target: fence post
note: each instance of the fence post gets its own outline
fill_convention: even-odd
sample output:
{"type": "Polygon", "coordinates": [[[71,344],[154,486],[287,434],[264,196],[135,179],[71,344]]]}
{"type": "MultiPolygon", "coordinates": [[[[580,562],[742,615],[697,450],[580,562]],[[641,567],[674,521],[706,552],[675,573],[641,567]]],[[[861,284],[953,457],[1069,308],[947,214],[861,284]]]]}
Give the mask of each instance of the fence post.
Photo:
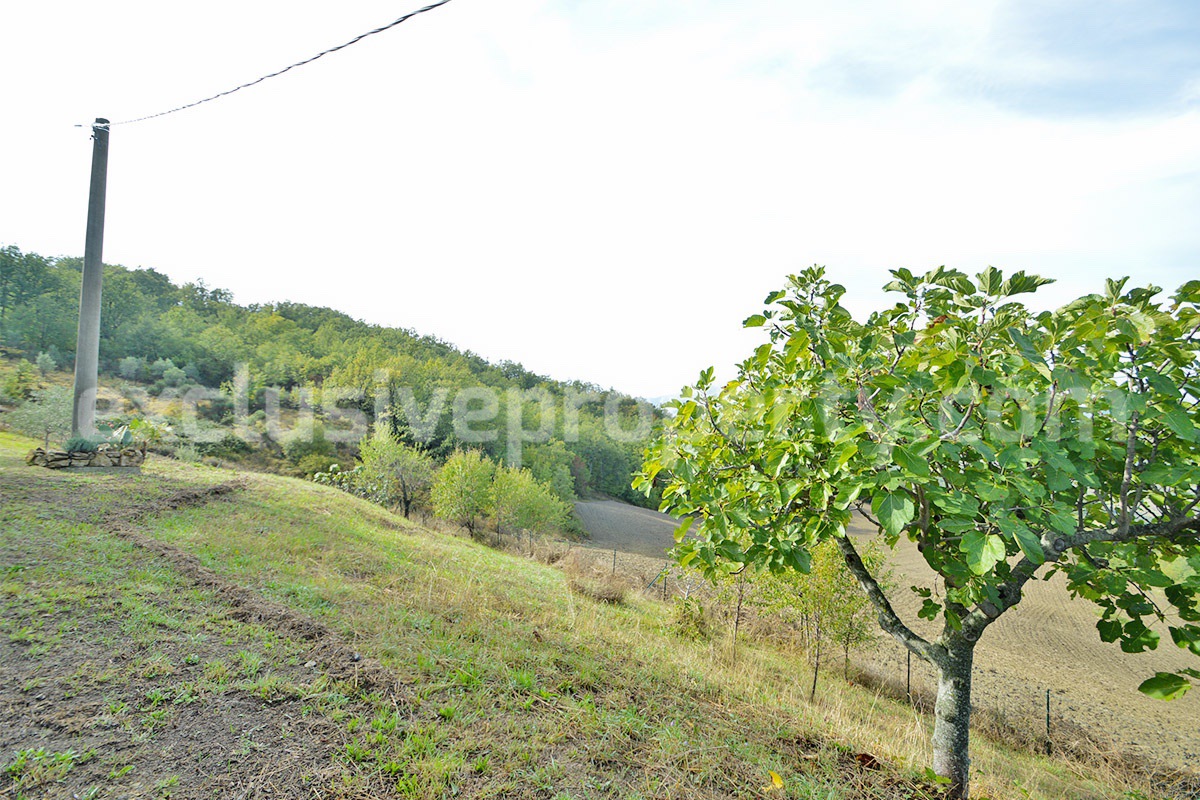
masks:
{"type": "Polygon", "coordinates": [[[907,660],[906,679],[906,696],[911,706],[912,702],[911,687],[911,658],[912,654],[911,651],[906,649],[907,660]]]}
{"type": "Polygon", "coordinates": [[[1047,757],[1052,755],[1051,730],[1051,690],[1047,688],[1045,694],[1045,715],[1046,737],[1045,749],[1047,757]]]}

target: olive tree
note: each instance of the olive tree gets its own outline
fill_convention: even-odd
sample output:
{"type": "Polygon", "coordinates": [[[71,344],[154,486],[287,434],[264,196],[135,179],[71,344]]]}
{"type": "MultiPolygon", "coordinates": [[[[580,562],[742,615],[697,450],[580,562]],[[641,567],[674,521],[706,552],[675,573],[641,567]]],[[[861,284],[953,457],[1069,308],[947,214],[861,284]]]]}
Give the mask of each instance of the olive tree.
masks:
{"type": "Polygon", "coordinates": [[[73,403],[73,394],[70,388],[53,386],[46,389],[34,391],[31,398],[4,416],[3,420],[16,430],[43,439],[43,449],[49,449],[51,438],[64,437],[71,433],[71,418],[73,403]]]}
{"type": "MultiPolygon", "coordinates": [[[[1019,272],[1007,277],[992,267],[972,278],[942,267],[920,276],[898,269],[885,289],[901,296],[893,306],[859,323],[839,302],[846,290],[813,266],[767,297],[765,310],[744,323],[765,330],[765,340],[726,385],[715,385],[712,368],[676,404],[676,414],[648,453],[637,485],[662,487],[663,509],[684,517],[676,550],[679,560],[713,572],[730,562],[807,572],[813,546],[832,539],[887,632],[939,674],[933,738],[934,771],[948,779],[952,797],[967,797],[972,673],[975,646],[991,623],[1019,604],[1028,580],[1061,572],[1072,595],[1099,605],[1098,636],[1132,653],[1156,648],[1164,634],[1176,645],[1200,656],[1200,409],[1200,280],[1188,283],[1166,302],[1156,287],[1126,289],[1127,280],[1108,281],[1103,293],[1087,295],[1054,311],[1035,312],[1013,298],[1050,281],[1019,272]],[[913,587],[924,600],[918,616],[939,623],[937,636],[922,637],[901,617],[846,530],[856,512],[875,522],[890,547],[904,537],[914,542],[942,586],[913,587]]],[[[1163,700],[1181,695],[1200,669],[1150,675],[1140,689],[1163,700]]]]}

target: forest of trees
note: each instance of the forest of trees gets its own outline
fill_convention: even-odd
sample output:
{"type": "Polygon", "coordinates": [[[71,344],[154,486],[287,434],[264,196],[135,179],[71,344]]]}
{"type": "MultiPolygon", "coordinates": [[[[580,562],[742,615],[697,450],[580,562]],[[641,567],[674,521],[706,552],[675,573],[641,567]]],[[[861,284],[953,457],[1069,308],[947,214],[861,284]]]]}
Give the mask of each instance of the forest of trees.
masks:
{"type": "MultiPolygon", "coordinates": [[[[636,400],[586,383],[552,381],[508,360],[495,364],[435,338],[404,329],[370,325],[335,310],[287,302],[244,306],[234,303],[230,293],[199,281],[178,286],[157,270],[105,265],[99,367],[110,382],[137,383],[152,392],[196,386],[219,388],[225,397],[206,404],[206,415],[213,424],[232,424],[239,391],[251,420],[262,417],[268,388],[275,388],[282,407],[314,406],[318,423],[303,437],[271,432],[259,423],[260,438],[297,463],[307,456],[313,472],[336,455],[352,455],[352,444],[339,449],[324,440],[323,416],[338,409],[358,412],[371,423],[385,422],[398,440],[416,446],[441,462],[464,443],[498,462],[512,462],[513,417],[520,423],[519,459],[540,481],[580,494],[596,492],[643,504],[648,500],[630,489],[630,476],[639,465],[655,412],[636,400]],[[474,415],[467,439],[454,419],[455,403],[472,401],[485,412],[474,415]]],[[[69,370],[73,364],[82,258],[50,258],[9,246],[0,249],[0,343],[6,356],[28,364],[25,374],[50,366],[69,370]]],[[[238,442],[226,440],[226,450],[243,448],[238,442]]]]}

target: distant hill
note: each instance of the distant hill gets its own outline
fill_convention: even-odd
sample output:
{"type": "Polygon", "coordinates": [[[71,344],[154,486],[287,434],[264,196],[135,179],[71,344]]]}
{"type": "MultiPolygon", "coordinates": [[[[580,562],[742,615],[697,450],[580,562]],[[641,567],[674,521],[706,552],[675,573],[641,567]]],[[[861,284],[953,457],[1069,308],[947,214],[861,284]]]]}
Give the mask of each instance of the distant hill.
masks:
{"type": "MultiPolygon", "coordinates": [[[[100,348],[101,373],[144,387],[149,394],[185,393],[190,386],[212,387],[215,396],[201,406],[201,422],[231,424],[242,409],[268,440],[273,435],[262,419],[275,402],[286,411],[310,407],[332,432],[336,420],[357,411],[372,425],[385,419],[398,435],[442,456],[459,446],[479,447],[496,460],[514,460],[513,438],[521,440],[516,458],[542,465],[542,472],[568,470],[577,493],[596,491],[635,502],[647,502],[628,486],[657,413],[645,402],[586,383],[556,381],[531,372],[515,361],[492,362],[437,338],[404,328],[370,325],[333,309],[286,302],[239,306],[227,290],[207,287],[202,281],[177,285],[157,270],[105,265],[100,348]]],[[[50,258],[9,246],[0,249],[0,342],[30,363],[43,352],[61,369],[73,363],[82,259],[50,258]]]]}

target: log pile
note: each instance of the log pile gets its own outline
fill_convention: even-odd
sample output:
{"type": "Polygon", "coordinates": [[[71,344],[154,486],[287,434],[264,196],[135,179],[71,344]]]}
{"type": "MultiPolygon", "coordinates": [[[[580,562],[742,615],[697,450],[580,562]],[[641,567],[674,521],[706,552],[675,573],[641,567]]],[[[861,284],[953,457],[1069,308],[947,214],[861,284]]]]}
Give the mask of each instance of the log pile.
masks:
{"type": "Polygon", "coordinates": [[[28,454],[25,462],[32,466],[38,466],[54,469],[89,467],[139,467],[144,463],[146,455],[146,445],[122,447],[101,444],[95,452],[78,451],[48,450],[39,447],[28,454]]]}

